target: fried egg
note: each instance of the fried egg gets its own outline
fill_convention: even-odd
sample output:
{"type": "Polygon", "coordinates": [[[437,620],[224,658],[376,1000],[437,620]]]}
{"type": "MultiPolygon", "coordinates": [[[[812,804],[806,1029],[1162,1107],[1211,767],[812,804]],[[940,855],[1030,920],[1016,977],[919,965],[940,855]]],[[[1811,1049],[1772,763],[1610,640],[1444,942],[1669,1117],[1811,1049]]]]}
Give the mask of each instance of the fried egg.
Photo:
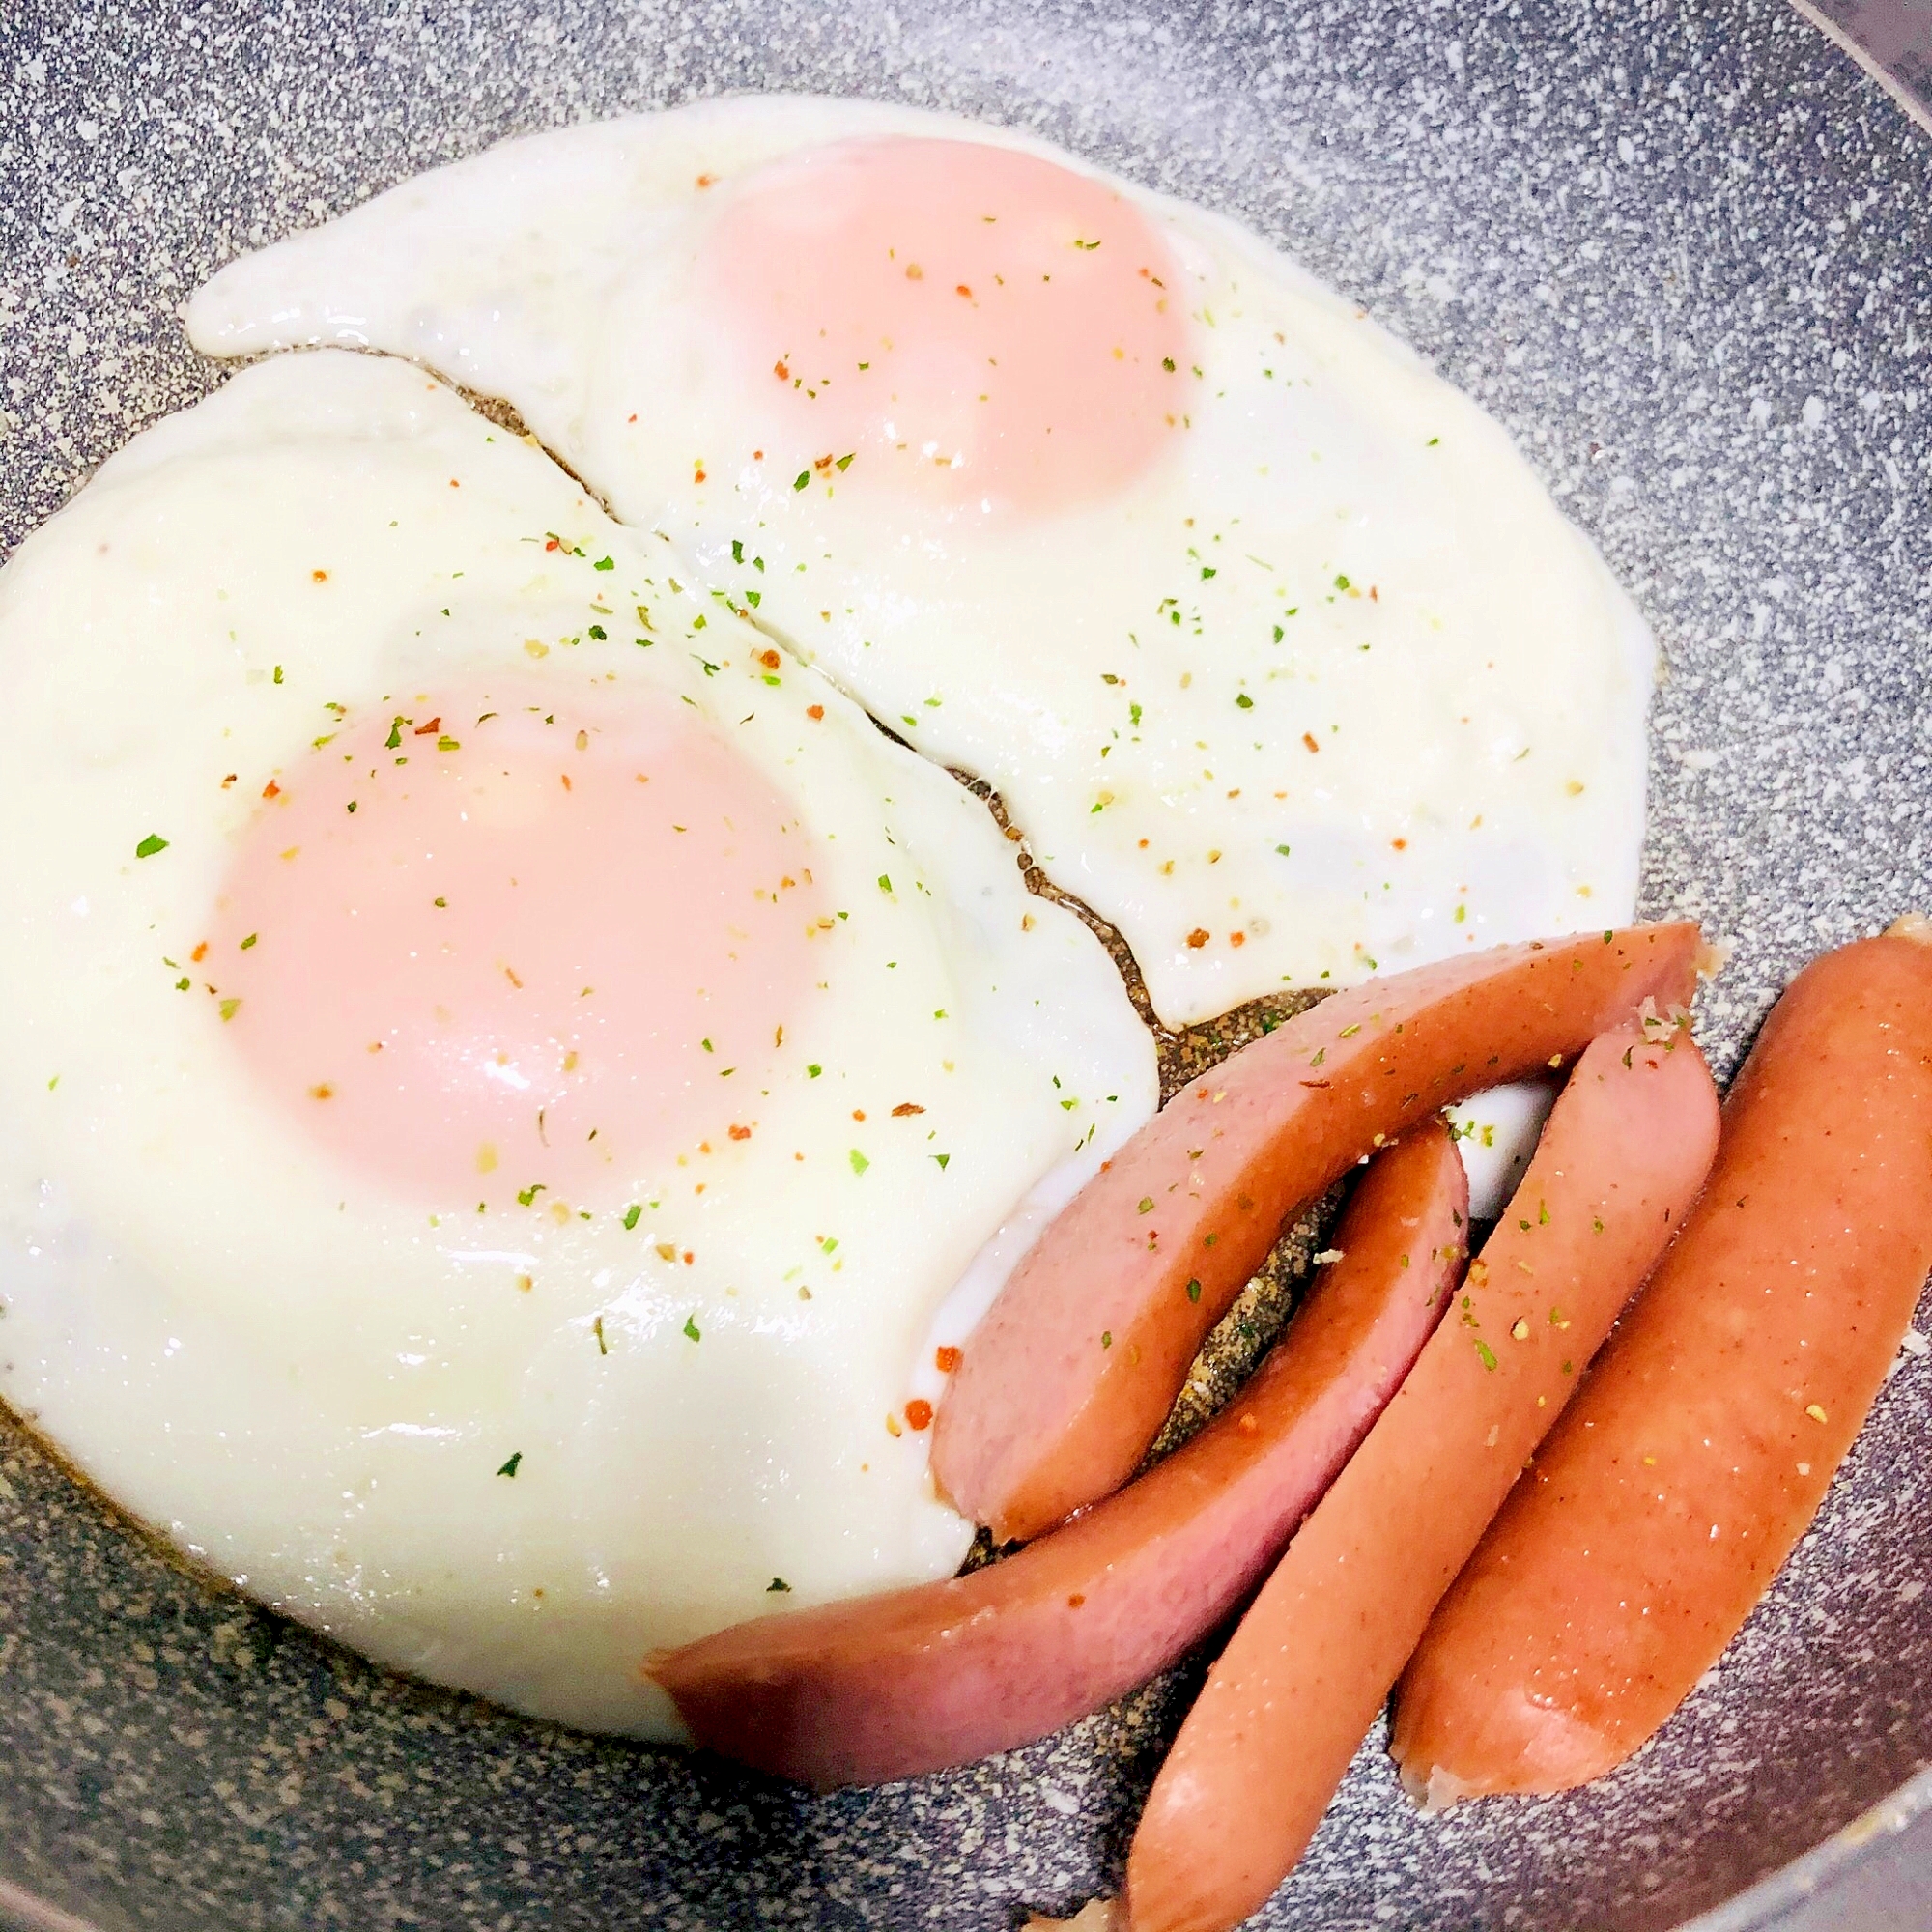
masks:
{"type": "Polygon", "coordinates": [[[668,532],[691,554],[706,589],[857,697],[907,744],[996,785],[1048,874],[1121,930],[1165,1022],[1191,1022],[1285,984],[1337,985],[1472,947],[1624,920],[1635,899],[1654,645],[1634,608],[1496,424],[1358,311],[1233,221],[1138,189],[1006,130],[855,100],[734,99],[508,141],[224,269],[188,306],[196,346],[223,356],[309,342],[364,345],[411,356],[513,407],[628,523],[668,532]]]}
{"type": "Polygon", "coordinates": [[[252,1594],[387,1663],[584,1728],[669,1735],[675,1719],[636,1668],[644,1653],[761,1611],[950,1574],[972,1531],[932,1491],[917,1380],[936,1316],[960,1282],[995,1282],[1037,1227],[1154,1108],[1153,1048],[1101,946],[1072,914],[1031,896],[985,805],[705,593],[665,539],[619,528],[549,459],[403,361],[331,352],[271,359],[135,440],[0,571],[0,701],[18,727],[0,778],[0,880],[11,922],[0,985],[0,1395],[135,1515],[252,1594]]]}

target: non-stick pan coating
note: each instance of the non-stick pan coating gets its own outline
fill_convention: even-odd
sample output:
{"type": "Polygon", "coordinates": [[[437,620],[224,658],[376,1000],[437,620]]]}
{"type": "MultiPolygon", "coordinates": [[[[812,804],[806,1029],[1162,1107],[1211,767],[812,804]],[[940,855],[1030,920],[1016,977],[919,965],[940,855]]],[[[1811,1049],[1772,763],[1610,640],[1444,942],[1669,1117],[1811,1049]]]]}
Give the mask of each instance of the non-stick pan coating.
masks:
{"type": "MultiPolygon", "coordinates": [[[[1806,955],[1932,900],[1932,139],[1781,0],[1088,6],[1069,0],[732,0],[159,6],[10,0],[0,14],[0,549],[19,540],[127,436],[213,384],[183,344],[176,305],[220,261],[503,134],[724,90],[785,88],[879,95],[1017,122],[1144,182],[1246,216],[1390,325],[1499,416],[1645,607],[1668,658],[1655,717],[1645,910],[1694,913],[1737,951],[1702,1007],[1704,1037],[1728,1070],[1775,989],[1806,955]]],[[[0,1875],[106,1927],[1008,1927],[1022,1903],[1066,1907],[1117,1879],[1132,1815],[1191,1677],[1015,1757],[921,1783],[818,1801],[679,1757],[553,1732],[386,1678],[238,1599],[214,1597],[149,1552],[10,1426],[0,1422],[0,1875]]],[[[1932,1360],[1897,1372],[1816,1528],[1746,1634],[1653,1749],[1596,1788],[1558,1802],[1487,1804],[1429,1824],[1406,1806],[1372,1740],[1307,1860],[1263,1918],[1269,1926],[1618,1932],[1675,1925],[1828,1835],[1932,1755],[1932,1360]]]]}

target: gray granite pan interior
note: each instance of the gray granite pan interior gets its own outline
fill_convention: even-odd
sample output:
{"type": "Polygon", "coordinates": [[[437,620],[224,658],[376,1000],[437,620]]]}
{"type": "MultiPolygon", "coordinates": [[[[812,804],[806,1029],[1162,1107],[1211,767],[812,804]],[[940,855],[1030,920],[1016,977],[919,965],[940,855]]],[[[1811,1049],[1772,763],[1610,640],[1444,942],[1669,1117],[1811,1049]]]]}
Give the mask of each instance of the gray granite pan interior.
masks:
{"type": "MultiPolygon", "coordinates": [[[[0,551],[21,538],[127,436],[216,381],[184,347],[177,304],[220,261],[506,133],[725,90],[785,87],[877,95],[1017,122],[1149,183],[1245,215],[1375,312],[1496,413],[1645,606],[1668,657],[1656,713],[1646,909],[1695,914],[1736,947],[1701,1015],[1719,1067],[1731,1066],[1774,989],[1805,955],[1932,899],[1932,139],[1781,0],[1340,0],[1084,6],[1076,0],[561,0],[143,6],[125,0],[8,0],[0,10],[0,551]]],[[[231,1928],[1009,1927],[1025,1905],[1068,1906],[1117,1878],[1132,1813],[1194,1677],[1187,1672],[1059,1740],[958,1775],[821,1801],[683,1758],[554,1732],[393,1680],[171,1567],[0,1420],[0,1879],[103,1927],[231,1928]]],[[[1745,1635],[1654,1747],[1602,1785],[1559,1802],[1488,1804],[1430,1825],[1402,1803],[1372,1740],[1305,1863],[1263,1916],[1267,1926],[1629,1932],[1678,1924],[1825,1837],[1932,1757],[1932,1360],[1901,1366],[1812,1534],[1745,1635]]]]}

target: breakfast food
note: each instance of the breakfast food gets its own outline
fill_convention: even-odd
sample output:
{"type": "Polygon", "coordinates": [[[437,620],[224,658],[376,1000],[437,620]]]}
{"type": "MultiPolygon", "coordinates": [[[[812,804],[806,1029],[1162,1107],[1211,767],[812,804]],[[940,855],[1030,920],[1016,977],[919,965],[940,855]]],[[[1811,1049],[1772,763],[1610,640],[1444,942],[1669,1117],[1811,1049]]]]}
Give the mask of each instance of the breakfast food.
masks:
{"type": "Polygon", "coordinates": [[[1921,922],[1829,954],[1804,969],[1778,1003],[1725,1102],[1721,1142],[1707,1190],[1645,1293],[1436,1613],[1401,1684],[1392,1745],[1407,1784],[1435,1805],[1484,1792],[1560,1790],[1603,1774],[1644,1744],[1717,1661],[1812,1519],[1891,1364],[1932,1264],[1932,938],[1921,922]]]}
{"type": "Polygon", "coordinates": [[[1505,948],[1372,981],[1321,1002],[1197,1078],[1085,1189],[1023,1261],[969,1341],[935,1427],[934,1468],[944,1493],[1004,1540],[1031,1536],[1116,1489],[1138,1463],[1167,1414],[1203,1335],[1234,1299],[1292,1214],[1382,1144],[1467,1093],[1565,1062],[1645,1001],[1689,1002],[1701,943],[1696,926],[1679,923],[1505,948]]]}
{"type": "Polygon", "coordinates": [[[55,831],[0,858],[23,938],[0,962],[0,1392],[122,1500],[244,1588],[384,1661],[582,1727],[692,1740],[818,1787],[902,1777],[1037,1738],[1170,1664],[1267,1575],[1154,1789],[1115,1921],[1153,1932],[1230,1926],[1291,1866],[1431,1611],[1396,1742],[1429,1797],[1574,1782],[1634,1747],[1738,1625],[1846,1449],[1932,1248],[1911,1148],[1932,1131],[1922,945],[1880,941],[1801,981],[1734,1106],[1722,1185],[1447,1604],[1442,1594],[1694,1195],[1714,1141],[1712,1086],[1687,1030],[1697,929],[1632,926],[1652,644],[1634,610],[1493,423],[1249,233],[1006,131],[847,100],[730,100],[510,142],[229,268],[190,306],[193,339],[225,357],[303,345],[137,441],[0,577],[0,696],[36,729],[0,777],[0,807],[55,831]],[[1200,1346],[1295,1210],[1368,1167],[1286,1339],[1204,1434],[1134,1480],[1200,1346]],[[1024,892],[1015,844],[1131,942],[1156,1017],[1179,1024],[1292,984],[1343,990],[1194,1081],[1157,1120],[1152,1039],[1081,921],[1024,892]],[[1776,1265],[1778,1240],[1722,1200],[1734,1175],[1817,1208],[1800,1232],[1859,1319],[1827,1336],[1798,1298],[1753,1328],[1736,1259],[1776,1265]],[[1656,1531],[1645,1468],[1739,1443],[1656,1531]],[[1810,1104],[1858,1117],[1818,1180],[1788,1137],[1810,1104]],[[1747,1482],[1748,1548],[1694,1541],[1708,1495],[1747,1482]],[[1439,1326],[1467,1234],[1522,1174],[1518,1200],[1439,1326]],[[955,1577],[976,1520],[1028,1548],[955,1577]],[[1009,830],[944,772],[948,763],[1002,792],[1009,830]],[[1752,1434],[1776,1405],[1816,1457],[1752,1434]]]}
{"type": "Polygon", "coordinates": [[[558,468],[402,361],[332,353],[271,359],[134,440],[0,575],[0,701],[26,728],[0,767],[0,810],[36,832],[0,851],[11,938],[0,952],[0,1395],[128,1508],[248,1591],[385,1662],[591,1729],[674,1733],[668,1702],[636,1675],[637,1656],[755,1612],[952,1573],[972,1528],[933,1496],[907,1376],[941,1301],[1097,1166],[1154,1106],[1153,1048],[1102,948],[1070,913],[1030,896],[985,807],[713,600],[696,593],[668,543],[615,526],[558,468]]]}
{"type": "Polygon", "coordinates": [[[1394,1399],[1283,1556],[1212,1668],[1155,1781],[1131,1846],[1123,1893],[1130,1932],[1226,1932],[1261,1905],[1295,1862],[1428,1620],[1629,1297],[1650,1271],[1703,1183],[1718,1139],[1718,1098],[1687,1028],[1633,1022],[1604,1035],[1578,1060],[1516,1197],[1469,1270],[1463,1291],[1394,1399]]]}
{"type": "Polygon", "coordinates": [[[1236,1400],[1201,1434],[1114,1496],[1009,1559],[953,1579],[739,1626],[649,1663],[696,1741],[754,1766],[820,1788],[898,1778],[1026,1744],[1113,1700],[1174,1662],[1244,1598],[1391,1397],[1439,1319],[1467,1254],[1466,1181],[1446,1128],[1427,1122],[1370,1163],[1334,1233],[1335,1252],[1288,1329],[1236,1400]]]}
{"type": "Polygon", "coordinates": [[[1633,608],[1497,426],[1358,311],[1229,220],[1129,186],[1011,131],[854,99],[724,99],[503,143],[226,268],[188,305],[192,340],[217,356],[311,342],[368,346],[412,356],[474,391],[501,398],[630,524],[669,533],[704,586],[850,692],[909,745],[997,786],[1046,872],[1123,933],[1166,1023],[1206,1018],[1282,985],[1335,985],[1503,942],[1623,923],[1634,910],[1654,645],[1633,608]]]}

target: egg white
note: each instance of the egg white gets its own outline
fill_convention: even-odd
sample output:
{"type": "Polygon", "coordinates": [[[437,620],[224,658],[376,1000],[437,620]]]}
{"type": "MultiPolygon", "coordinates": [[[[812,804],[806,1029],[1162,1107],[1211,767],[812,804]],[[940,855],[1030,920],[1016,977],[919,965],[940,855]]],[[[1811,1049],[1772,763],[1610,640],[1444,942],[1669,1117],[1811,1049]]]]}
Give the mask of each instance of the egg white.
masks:
{"type": "Polygon", "coordinates": [[[1496,425],[1372,322],[1233,221],[1128,187],[1180,262],[1198,359],[1176,376],[1187,424],[1179,454],[1086,510],[1018,521],[870,494],[834,471],[795,491],[789,466],[722,460],[758,442],[760,394],[742,382],[693,274],[708,223],[739,179],[779,156],[852,135],[924,134],[987,141],[1085,164],[1007,130],[863,101],[733,99],[518,139],[402,185],[332,222],[229,266],[190,302],[192,339],[214,355],[317,341],[368,345],[412,356],[514,407],[628,521],[672,532],[712,585],[741,594],[759,556],[760,622],[926,753],[997,785],[1047,871],[1122,931],[1166,1022],[1194,1021],[1283,984],[1339,984],[1471,947],[1625,920],[1634,903],[1644,796],[1644,718],[1656,654],[1634,608],[1496,425]]]}
{"type": "Polygon", "coordinates": [[[272,359],[137,439],[0,571],[0,704],[17,727],[0,773],[0,892],[11,920],[0,982],[0,1394],[122,1503],[249,1592],[386,1662],[584,1728],[668,1735],[675,1720],[636,1668],[646,1652],[758,1612],[950,1573],[972,1530],[932,1493],[923,1437],[900,1418],[934,1311],[1004,1227],[1078,1184],[1155,1106],[1153,1049],[1101,947],[1071,915],[1030,896],[985,808],[945,774],[894,745],[811,670],[759,671],[764,639],[695,591],[666,541],[618,528],[550,461],[401,361],[329,353],[272,359]],[[580,1215],[404,1199],[335,1164],[250,1084],[190,954],[267,776],[394,692],[506,674],[559,693],[672,690],[797,801],[838,908],[809,1025],[774,1058],[755,1139],[622,1171],[580,1215]],[[650,600],[657,647],[587,636],[591,612],[650,600]]]}

